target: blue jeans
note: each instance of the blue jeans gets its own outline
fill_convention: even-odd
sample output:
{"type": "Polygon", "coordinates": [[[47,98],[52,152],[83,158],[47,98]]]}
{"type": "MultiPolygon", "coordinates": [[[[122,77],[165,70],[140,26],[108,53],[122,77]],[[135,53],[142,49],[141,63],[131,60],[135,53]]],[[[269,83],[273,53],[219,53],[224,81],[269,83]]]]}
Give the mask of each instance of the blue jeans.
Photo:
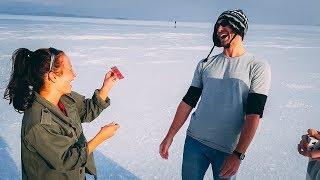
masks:
{"type": "MultiPolygon", "coordinates": [[[[216,150],[205,145],[193,138],[187,135],[186,138],[185,142],[183,155],[182,172],[182,179],[185,180],[202,180],[210,164],[212,165],[213,176],[214,180],[220,180],[224,178],[219,177],[221,167],[226,157],[230,155],[230,154],[220,151],[216,150]]],[[[234,180],[236,179],[236,175],[226,179],[230,180],[234,180]]]]}

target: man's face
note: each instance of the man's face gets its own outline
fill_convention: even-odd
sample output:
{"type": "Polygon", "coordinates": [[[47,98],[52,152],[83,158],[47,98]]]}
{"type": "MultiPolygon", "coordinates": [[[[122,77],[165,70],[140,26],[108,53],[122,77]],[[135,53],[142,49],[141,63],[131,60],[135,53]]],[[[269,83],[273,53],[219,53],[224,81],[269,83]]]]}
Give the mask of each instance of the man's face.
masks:
{"type": "Polygon", "coordinates": [[[221,42],[221,46],[223,47],[228,45],[231,41],[235,34],[233,31],[233,29],[228,25],[219,25],[218,29],[217,30],[217,36],[220,42],[221,42]]]}

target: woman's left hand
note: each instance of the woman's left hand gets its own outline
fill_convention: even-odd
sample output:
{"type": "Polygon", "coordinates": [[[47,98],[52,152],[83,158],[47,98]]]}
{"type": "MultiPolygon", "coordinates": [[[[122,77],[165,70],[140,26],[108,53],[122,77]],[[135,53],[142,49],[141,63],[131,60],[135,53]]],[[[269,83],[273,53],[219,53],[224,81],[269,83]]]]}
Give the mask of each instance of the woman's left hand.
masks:
{"type": "Polygon", "coordinates": [[[115,84],[118,79],[115,74],[112,71],[108,71],[110,72],[106,73],[103,83],[103,84],[99,92],[99,94],[102,99],[106,99],[108,96],[109,92],[115,84]]]}
{"type": "Polygon", "coordinates": [[[116,75],[111,71],[109,71],[105,76],[102,88],[100,89],[104,89],[105,88],[109,90],[113,87],[115,83],[118,79],[116,75]]]}

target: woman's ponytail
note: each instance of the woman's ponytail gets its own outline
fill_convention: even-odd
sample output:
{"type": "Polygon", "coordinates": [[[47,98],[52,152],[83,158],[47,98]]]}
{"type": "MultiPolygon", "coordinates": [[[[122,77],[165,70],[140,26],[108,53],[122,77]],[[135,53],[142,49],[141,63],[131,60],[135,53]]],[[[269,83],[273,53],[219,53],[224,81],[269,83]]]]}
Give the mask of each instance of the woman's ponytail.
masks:
{"type": "Polygon", "coordinates": [[[21,48],[16,50],[13,54],[12,59],[12,67],[10,80],[8,85],[4,93],[4,98],[8,100],[9,100],[9,104],[13,103],[14,108],[19,112],[22,112],[31,106],[31,105],[34,100],[33,86],[30,82],[30,72],[29,74],[30,60],[31,62],[33,52],[25,48],[21,48]]]}
{"type": "MultiPolygon", "coordinates": [[[[9,100],[9,104],[13,103],[14,109],[21,113],[30,107],[34,101],[35,97],[35,92],[40,93],[40,91],[44,86],[44,81],[46,74],[50,71],[51,58],[52,54],[49,49],[39,49],[33,52],[25,48],[21,48],[14,51],[12,58],[12,67],[10,80],[6,89],[4,93],[4,99],[9,100]]],[[[53,70],[57,70],[60,66],[60,61],[55,60],[53,66],[53,70]]],[[[59,50],[55,57],[58,58],[65,52],[59,50]]]]}

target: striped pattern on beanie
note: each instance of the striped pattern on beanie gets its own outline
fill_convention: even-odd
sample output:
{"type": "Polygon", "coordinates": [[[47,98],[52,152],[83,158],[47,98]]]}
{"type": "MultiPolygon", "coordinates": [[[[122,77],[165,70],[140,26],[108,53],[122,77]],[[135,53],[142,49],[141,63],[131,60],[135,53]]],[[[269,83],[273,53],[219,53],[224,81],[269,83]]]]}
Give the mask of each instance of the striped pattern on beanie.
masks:
{"type": "Polygon", "coordinates": [[[244,14],[242,10],[238,9],[236,10],[229,10],[225,11],[219,16],[217,21],[216,24],[220,24],[223,20],[226,20],[230,26],[236,30],[239,35],[241,35],[243,37],[246,33],[248,29],[248,19],[245,14],[244,14]]]}
{"type": "Polygon", "coordinates": [[[223,12],[218,18],[215,24],[212,39],[213,37],[214,46],[221,47],[221,43],[218,37],[217,36],[217,31],[219,26],[223,21],[227,22],[227,24],[231,26],[231,27],[235,32],[235,33],[240,35],[242,38],[243,39],[248,29],[248,19],[242,10],[238,9],[236,10],[228,10],[223,12]]]}

